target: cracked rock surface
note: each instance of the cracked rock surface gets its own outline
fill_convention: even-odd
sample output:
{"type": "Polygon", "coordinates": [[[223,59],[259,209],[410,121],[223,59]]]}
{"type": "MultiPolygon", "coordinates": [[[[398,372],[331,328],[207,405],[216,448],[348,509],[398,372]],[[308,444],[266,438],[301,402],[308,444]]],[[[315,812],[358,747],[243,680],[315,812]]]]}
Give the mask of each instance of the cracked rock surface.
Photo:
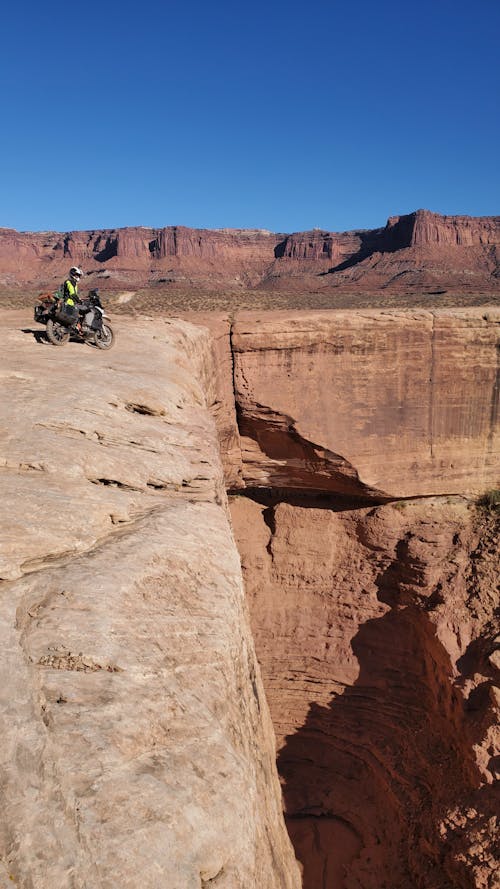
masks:
{"type": "Polygon", "coordinates": [[[301,881],[283,822],[272,729],[246,617],[240,565],[229,523],[215,432],[210,413],[214,370],[208,332],[183,322],[129,320],[118,323],[116,348],[106,353],[73,342],[59,350],[34,338],[35,326],[19,312],[2,315],[2,551],[0,577],[0,733],[0,884],[32,889],[198,889],[297,888],[301,881]]]}

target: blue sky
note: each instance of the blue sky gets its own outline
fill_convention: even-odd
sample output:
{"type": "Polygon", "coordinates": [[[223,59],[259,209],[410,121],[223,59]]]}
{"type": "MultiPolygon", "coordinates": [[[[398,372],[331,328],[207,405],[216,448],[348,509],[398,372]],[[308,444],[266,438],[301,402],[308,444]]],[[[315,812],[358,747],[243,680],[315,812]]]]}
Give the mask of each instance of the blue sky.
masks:
{"type": "Polygon", "coordinates": [[[381,226],[388,216],[423,207],[447,214],[500,215],[500,3],[496,0],[449,0],[329,2],[197,2],[119,2],[74,4],[47,2],[9,4],[2,16],[0,67],[2,94],[0,157],[0,226],[29,230],[66,230],[119,227],[125,225],[265,228],[282,233],[319,227],[336,231],[381,226]]]}

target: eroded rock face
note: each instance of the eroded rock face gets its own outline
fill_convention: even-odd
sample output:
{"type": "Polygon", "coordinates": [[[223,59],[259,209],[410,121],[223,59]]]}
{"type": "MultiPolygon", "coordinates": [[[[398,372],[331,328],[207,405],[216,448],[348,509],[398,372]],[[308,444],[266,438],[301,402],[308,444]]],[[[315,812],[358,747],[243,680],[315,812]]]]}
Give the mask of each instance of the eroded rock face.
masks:
{"type": "Polygon", "coordinates": [[[208,332],[182,322],[123,322],[118,325],[116,347],[109,354],[74,343],[58,349],[36,340],[25,316],[2,317],[2,539],[0,633],[0,722],[1,728],[0,883],[31,889],[138,889],[179,889],[268,887],[297,889],[300,884],[296,862],[283,824],[272,729],[247,622],[239,560],[229,524],[214,428],[208,409],[214,398],[212,352],[208,332]]]}
{"type": "Polygon", "coordinates": [[[296,313],[239,313],[233,326],[232,333],[236,406],[240,433],[244,483],[249,487],[279,487],[289,490],[323,491],[351,497],[379,499],[432,494],[479,492],[498,485],[499,423],[498,419],[500,314],[496,309],[472,310],[404,310],[296,313]]]}
{"type": "MultiPolygon", "coordinates": [[[[228,486],[249,493],[232,501],[233,524],[239,543],[257,649],[276,732],[288,827],[303,868],[303,889],[496,889],[498,814],[494,785],[500,774],[500,629],[498,625],[498,527],[494,512],[479,514],[466,497],[498,485],[498,312],[487,311],[327,312],[211,319],[202,330],[182,321],[120,320],[116,349],[103,353],[75,343],[58,350],[36,338],[26,317],[4,315],[2,384],[4,391],[1,458],[3,488],[0,633],[1,663],[0,886],[14,882],[24,889],[137,889],[209,889],[298,889],[301,880],[281,818],[273,735],[251,638],[212,417],[217,421],[228,486]]],[[[102,250],[132,255],[144,233],[137,229],[126,246],[103,242],[102,250]]]]}
{"type": "Polygon", "coordinates": [[[495,659],[500,642],[498,620],[498,522],[493,516],[480,517],[461,500],[417,502],[338,511],[302,499],[301,505],[269,500],[267,507],[241,496],[232,498],[232,514],[240,550],[257,651],[278,740],[278,762],[282,778],[289,829],[304,869],[304,889],[393,889],[495,886],[500,862],[496,846],[500,741],[500,675],[495,659]]]}
{"type": "Polygon", "coordinates": [[[254,500],[235,496],[232,506],[258,654],[277,735],[289,831],[304,869],[304,889],[426,889],[494,887],[500,862],[496,846],[499,766],[498,577],[500,570],[497,518],[469,508],[467,497],[498,486],[498,313],[483,311],[336,312],[237,316],[232,331],[236,407],[241,443],[243,481],[254,500]],[[384,500],[417,496],[425,499],[384,506],[384,500]]]}
{"type": "Polygon", "coordinates": [[[500,217],[443,216],[423,209],[407,215],[391,217],[383,228],[345,232],[313,231],[283,234],[260,230],[206,230],[175,226],[160,228],[135,227],[79,232],[21,232],[0,228],[0,283],[6,286],[29,282],[49,284],[66,274],[69,264],[83,265],[92,274],[109,276],[110,284],[140,287],[161,282],[194,285],[212,291],[224,286],[239,290],[254,288],[308,292],[329,289],[406,292],[446,287],[465,294],[479,293],[499,294],[500,217]]]}
{"type": "MultiPolygon", "coordinates": [[[[446,216],[422,210],[415,213],[411,233],[411,242],[405,246],[431,245],[448,246],[466,246],[470,247],[487,246],[498,246],[500,237],[500,217],[493,217],[480,219],[464,216],[446,216]]],[[[399,225],[404,216],[389,220],[388,225],[394,224],[399,225]]]]}
{"type": "Polygon", "coordinates": [[[414,213],[391,217],[384,228],[337,233],[321,231],[301,232],[289,235],[277,246],[275,253],[277,260],[267,274],[267,285],[282,290],[292,282],[302,280],[302,287],[314,289],[313,275],[322,275],[322,286],[341,288],[346,291],[379,290],[395,292],[441,292],[447,288],[461,292],[479,288],[482,293],[487,281],[491,281],[490,294],[497,289],[498,266],[500,258],[500,217],[476,218],[464,216],[444,216],[420,209],[414,213]]]}
{"type": "Polygon", "coordinates": [[[301,232],[289,235],[276,249],[276,257],[303,260],[330,260],[340,262],[355,258],[360,261],[375,253],[388,253],[415,247],[498,246],[500,239],[500,217],[445,216],[420,209],[412,214],[390,217],[384,228],[338,233],[321,231],[301,232]]]}

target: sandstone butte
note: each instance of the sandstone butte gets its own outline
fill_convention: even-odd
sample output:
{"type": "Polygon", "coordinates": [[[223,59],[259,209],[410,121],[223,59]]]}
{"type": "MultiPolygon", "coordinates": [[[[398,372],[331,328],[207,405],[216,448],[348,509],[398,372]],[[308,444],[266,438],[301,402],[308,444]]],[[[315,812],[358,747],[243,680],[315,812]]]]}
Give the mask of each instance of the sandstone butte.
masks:
{"type": "Polygon", "coordinates": [[[273,313],[189,320],[139,317],[116,319],[117,345],[107,354],[74,342],[59,350],[46,344],[27,312],[2,313],[2,540],[1,675],[0,888],[45,889],[489,889],[498,888],[498,779],[500,775],[500,628],[498,624],[498,513],[476,502],[498,486],[499,310],[491,306],[475,309],[273,313]]]}
{"type": "Polygon", "coordinates": [[[32,285],[52,288],[57,285],[71,264],[80,264],[96,283],[105,288],[160,286],[164,287],[189,286],[215,291],[225,288],[238,292],[256,289],[303,292],[312,291],[431,292],[441,288],[471,294],[499,295],[500,289],[500,217],[444,216],[425,210],[389,218],[384,228],[337,233],[317,230],[282,235],[262,230],[206,230],[175,226],[160,228],[135,227],[110,230],[29,233],[0,228],[0,288],[32,285]]]}

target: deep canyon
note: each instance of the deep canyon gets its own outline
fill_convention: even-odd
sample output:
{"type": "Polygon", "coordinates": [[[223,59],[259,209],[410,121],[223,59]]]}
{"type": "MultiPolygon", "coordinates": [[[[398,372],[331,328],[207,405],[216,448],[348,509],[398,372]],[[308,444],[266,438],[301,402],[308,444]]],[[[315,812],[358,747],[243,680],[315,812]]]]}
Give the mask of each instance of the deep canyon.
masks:
{"type": "Polygon", "coordinates": [[[276,733],[288,828],[303,868],[304,889],[399,887],[495,886],[498,880],[498,684],[498,518],[470,510],[470,496],[498,486],[498,314],[489,311],[435,311],[240,314],[232,326],[234,390],[241,449],[241,476],[248,495],[231,497],[231,510],[241,557],[255,643],[276,733]]]}
{"type": "Polygon", "coordinates": [[[4,392],[1,459],[3,487],[0,632],[2,643],[0,714],[3,742],[0,787],[0,885],[36,889],[358,889],[493,889],[499,886],[500,663],[498,514],[492,492],[499,488],[500,311],[490,305],[476,308],[254,313],[189,321],[159,317],[119,318],[116,347],[108,355],[73,342],[59,350],[48,345],[25,312],[2,313],[4,392]]]}

